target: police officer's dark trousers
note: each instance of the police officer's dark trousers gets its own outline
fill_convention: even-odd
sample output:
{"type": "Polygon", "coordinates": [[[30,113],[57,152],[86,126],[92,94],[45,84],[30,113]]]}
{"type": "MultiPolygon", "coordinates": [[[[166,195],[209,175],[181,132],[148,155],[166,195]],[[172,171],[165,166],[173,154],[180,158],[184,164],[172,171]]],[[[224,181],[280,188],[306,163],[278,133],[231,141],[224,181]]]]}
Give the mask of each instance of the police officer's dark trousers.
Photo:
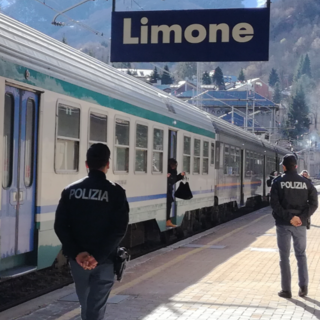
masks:
{"type": "Polygon", "coordinates": [[[114,264],[111,260],[104,264],[98,265],[94,270],[85,270],[74,260],[70,260],[70,264],[72,273],[76,288],[77,295],[81,306],[81,314],[82,320],[103,320],[106,312],[107,300],[114,282],[114,264]]]}
{"type": "Polygon", "coordinates": [[[281,282],[282,286],[282,290],[287,291],[291,291],[291,276],[290,263],[289,259],[291,246],[291,238],[293,238],[293,244],[298,267],[299,287],[308,286],[308,273],[306,253],[306,226],[301,226],[297,227],[284,225],[277,225],[277,239],[280,256],[281,282]]]}

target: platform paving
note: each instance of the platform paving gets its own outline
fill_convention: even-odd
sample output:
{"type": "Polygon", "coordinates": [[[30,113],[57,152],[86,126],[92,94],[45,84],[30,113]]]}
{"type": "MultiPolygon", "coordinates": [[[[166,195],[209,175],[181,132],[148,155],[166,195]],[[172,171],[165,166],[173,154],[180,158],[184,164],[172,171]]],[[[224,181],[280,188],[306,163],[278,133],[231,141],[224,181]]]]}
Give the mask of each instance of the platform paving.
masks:
{"type": "MultiPolygon", "coordinates": [[[[312,226],[308,233],[308,260],[310,281],[309,296],[304,299],[298,296],[297,272],[296,261],[293,254],[291,259],[293,282],[293,299],[280,299],[277,294],[280,288],[279,258],[276,243],[275,227],[270,208],[265,208],[207,231],[203,234],[147,256],[137,261],[133,261],[122,282],[115,285],[111,296],[121,295],[120,303],[109,303],[105,319],[122,320],[195,320],[218,319],[223,320],[276,319],[320,319],[320,210],[312,217],[312,226]]],[[[80,310],[78,302],[54,300],[35,308],[23,316],[10,318],[22,320],[80,320],[80,310]]],[[[4,313],[9,320],[10,310],[4,313]]],[[[70,293],[70,287],[66,290],[65,297],[70,293]]]]}

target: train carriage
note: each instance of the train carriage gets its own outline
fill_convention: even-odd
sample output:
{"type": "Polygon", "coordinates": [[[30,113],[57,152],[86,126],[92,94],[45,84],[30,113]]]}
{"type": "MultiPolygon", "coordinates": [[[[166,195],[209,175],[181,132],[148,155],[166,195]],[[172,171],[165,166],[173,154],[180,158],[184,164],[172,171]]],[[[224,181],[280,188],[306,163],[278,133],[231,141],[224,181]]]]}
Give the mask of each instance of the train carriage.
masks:
{"type": "Polygon", "coordinates": [[[186,172],[194,197],[190,201],[179,200],[173,205],[172,214],[175,223],[182,226],[185,219],[192,221],[199,219],[199,211],[229,204],[236,206],[244,206],[249,199],[266,195],[265,179],[272,167],[276,169],[279,157],[287,152],[259,139],[255,136],[191,105],[177,99],[47,36],[12,19],[0,14],[0,133],[0,147],[3,151],[0,160],[0,178],[2,185],[0,196],[0,278],[14,276],[52,265],[61,247],[53,229],[54,216],[61,192],[65,186],[87,174],[85,166],[85,153],[90,144],[98,142],[107,143],[111,150],[112,157],[108,178],[125,187],[130,205],[130,225],[125,241],[131,246],[142,244],[156,232],[160,233],[166,232],[166,208],[167,162],[170,157],[178,158],[178,169],[186,172]]]}

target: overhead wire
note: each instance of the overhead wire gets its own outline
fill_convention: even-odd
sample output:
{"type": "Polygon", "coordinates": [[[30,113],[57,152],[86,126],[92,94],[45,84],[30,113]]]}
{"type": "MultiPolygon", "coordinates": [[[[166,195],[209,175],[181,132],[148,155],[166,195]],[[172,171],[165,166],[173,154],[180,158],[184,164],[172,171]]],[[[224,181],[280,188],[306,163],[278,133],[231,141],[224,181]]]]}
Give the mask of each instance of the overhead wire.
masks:
{"type": "MultiPolygon", "coordinates": [[[[95,34],[95,35],[103,37],[107,39],[102,32],[97,31],[89,26],[82,23],[78,21],[73,19],[64,13],[61,13],[62,17],[63,16],[75,24],[76,24],[89,31],[95,34]]],[[[50,6],[44,1],[38,0],[33,0],[47,7],[53,11],[60,14],[61,10],[58,10],[50,6]]],[[[55,0],[54,2],[56,2],[55,0]]]]}

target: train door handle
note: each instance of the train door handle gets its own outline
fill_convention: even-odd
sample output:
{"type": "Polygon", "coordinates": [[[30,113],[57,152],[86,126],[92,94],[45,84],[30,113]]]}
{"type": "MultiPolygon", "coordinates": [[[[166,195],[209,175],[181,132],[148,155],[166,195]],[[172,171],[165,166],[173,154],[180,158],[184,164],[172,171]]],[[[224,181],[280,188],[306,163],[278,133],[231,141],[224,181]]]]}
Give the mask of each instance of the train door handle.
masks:
{"type": "Polygon", "coordinates": [[[19,202],[22,202],[24,199],[24,193],[25,192],[21,191],[19,193],[19,202]]]}
{"type": "Polygon", "coordinates": [[[16,203],[18,201],[17,196],[17,192],[12,192],[11,195],[11,201],[12,203],[16,203]]]}

